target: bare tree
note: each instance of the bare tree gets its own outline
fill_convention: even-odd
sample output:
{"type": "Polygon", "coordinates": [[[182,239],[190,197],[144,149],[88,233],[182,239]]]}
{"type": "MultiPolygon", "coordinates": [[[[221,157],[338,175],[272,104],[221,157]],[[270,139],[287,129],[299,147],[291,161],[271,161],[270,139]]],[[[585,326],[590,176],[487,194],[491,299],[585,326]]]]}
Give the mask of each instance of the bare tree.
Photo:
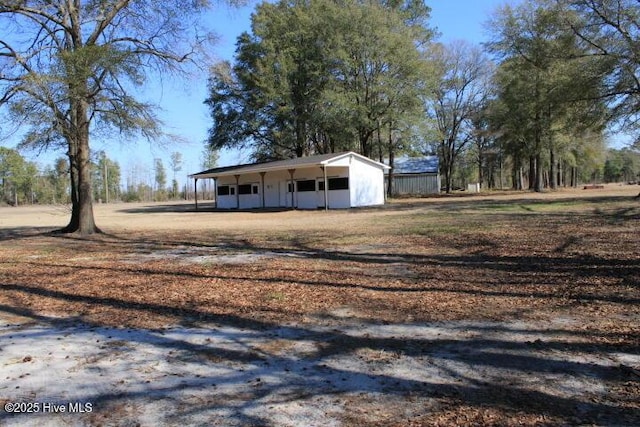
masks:
{"type": "Polygon", "coordinates": [[[205,52],[213,38],[199,23],[200,14],[210,5],[208,1],[99,0],[92,1],[70,0],[42,0],[26,1],[0,0],[0,24],[4,30],[0,38],[0,105],[8,107],[8,113],[15,121],[29,127],[22,144],[47,148],[52,146],[65,147],[70,163],[72,212],[70,221],[64,231],[90,234],[97,231],[93,213],[89,151],[90,135],[117,131],[125,135],[141,134],[150,139],[156,139],[162,131],[153,106],[137,100],[133,97],[134,89],[144,84],[148,76],[163,73],[186,72],[205,52]]]}
{"type": "Polygon", "coordinates": [[[429,103],[428,110],[435,120],[440,139],[437,145],[437,150],[440,160],[440,167],[444,180],[446,192],[450,192],[452,188],[452,181],[456,159],[474,136],[472,121],[477,112],[481,108],[486,97],[489,79],[493,69],[489,60],[483,53],[481,49],[466,42],[460,41],[445,45],[436,45],[432,52],[432,59],[438,68],[441,77],[432,99],[429,103]]]}

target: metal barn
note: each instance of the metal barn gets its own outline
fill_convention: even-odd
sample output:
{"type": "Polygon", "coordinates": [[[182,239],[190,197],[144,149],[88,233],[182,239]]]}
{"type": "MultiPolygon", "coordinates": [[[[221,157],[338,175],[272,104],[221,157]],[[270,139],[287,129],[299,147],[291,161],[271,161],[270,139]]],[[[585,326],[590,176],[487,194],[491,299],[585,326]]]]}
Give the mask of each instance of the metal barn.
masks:
{"type": "Polygon", "coordinates": [[[385,171],[386,178],[386,185],[389,186],[389,177],[391,171],[392,181],[392,196],[413,195],[419,195],[440,194],[441,182],[439,172],[439,164],[437,156],[412,157],[404,156],[394,159],[394,166],[392,170],[385,171]]]}

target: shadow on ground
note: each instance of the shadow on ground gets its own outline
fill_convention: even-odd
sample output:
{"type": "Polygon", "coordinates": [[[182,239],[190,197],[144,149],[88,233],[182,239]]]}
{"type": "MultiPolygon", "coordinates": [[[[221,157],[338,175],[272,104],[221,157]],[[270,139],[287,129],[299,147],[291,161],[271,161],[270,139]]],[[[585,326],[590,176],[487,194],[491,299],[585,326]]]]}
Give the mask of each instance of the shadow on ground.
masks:
{"type": "MultiPolygon", "coordinates": [[[[92,403],[90,414],[63,414],[59,419],[126,424],[325,425],[415,422],[428,425],[449,413],[458,413],[462,421],[466,408],[475,408],[469,424],[487,421],[484,415],[499,416],[498,424],[515,418],[526,424],[548,423],[638,425],[640,417],[636,396],[639,378],[629,364],[640,363],[637,348],[624,350],[589,345],[589,337],[571,330],[570,319],[544,328],[524,322],[447,322],[432,324],[368,324],[335,316],[331,325],[278,325],[241,318],[212,316],[206,313],[182,311],[181,316],[201,320],[189,327],[172,327],[155,330],[107,328],[73,319],[53,318],[4,305],[0,313],[33,319],[33,325],[6,323],[0,329],[4,383],[0,390],[7,401],[92,403]]],[[[51,419],[51,414],[0,414],[4,426],[51,419]]],[[[151,304],[131,308],[162,312],[173,308],[151,304]]],[[[115,305],[128,302],[95,299],[94,304],[115,305]]]]}
{"type": "MultiPolygon", "coordinates": [[[[589,328],[583,318],[585,308],[615,307],[617,311],[601,321],[607,326],[621,322],[620,313],[637,313],[640,269],[632,225],[638,213],[636,208],[597,208],[581,217],[599,226],[628,225],[620,239],[606,244],[619,251],[589,251],[599,232],[560,236],[546,230],[554,239],[530,244],[538,251],[530,254],[522,241],[505,248],[495,235],[457,234],[437,241],[442,254],[406,250],[400,235],[389,246],[370,244],[332,247],[297,236],[275,242],[221,235],[211,240],[109,235],[88,238],[48,234],[63,248],[90,259],[77,261],[54,256],[20,260],[20,267],[42,280],[63,279],[58,287],[1,278],[0,291],[11,296],[0,305],[0,362],[4,379],[0,386],[0,400],[31,402],[91,402],[91,414],[0,414],[0,424],[13,426],[55,420],[65,424],[174,425],[485,425],[640,425],[640,332],[601,327],[589,328]],[[368,318],[355,305],[310,314],[304,321],[281,322],[257,317],[253,306],[235,305],[232,315],[206,311],[206,304],[158,297],[152,294],[119,296],[77,281],[77,277],[115,278],[121,276],[162,287],[166,278],[178,296],[190,282],[203,281],[210,287],[243,283],[255,290],[274,283],[322,291],[318,295],[348,292],[366,298],[435,295],[433,311],[441,300],[470,296],[483,303],[496,296],[502,304],[532,300],[571,308],[563,318],[542,311],[534,321],[520,318],[524,306],[517,306],[511,319],[422,322],[393,322],[368,318]],[[251,271],[243,266],[223,268],[190,268],[179,262],[194,255],[214,257],[240,253],[325,262],[301,278],[298,264],[280,264],[276,270],[251,271]],[[172,325],[149,329],[107,327],[78,313],[58,317],[31,306],[36,297],[54,304],[77,304],[95,311],[172,319],[172,325]],[[130,255],[160,255],[160,265],[125,258],[130,255]],[[91,256],[106,253],[121,256],[111,263],[91,262],[91,256]],[[166,258],[175,252],[183,258],[166,258]]],[[[27,228],[2,232],[4,241],[38,238],[52,230],[27,228]]],[[[544,216],[548,229],[576,218],[563,212],[544,216]]],[[[16,261],[0,260],[0,271],[8,275],[16,261]]],[[[464,203],[452,202],[437,209],[466,209],[464,203]]],[[[527,220],[518,216],[513,223],[527,220]]]]}

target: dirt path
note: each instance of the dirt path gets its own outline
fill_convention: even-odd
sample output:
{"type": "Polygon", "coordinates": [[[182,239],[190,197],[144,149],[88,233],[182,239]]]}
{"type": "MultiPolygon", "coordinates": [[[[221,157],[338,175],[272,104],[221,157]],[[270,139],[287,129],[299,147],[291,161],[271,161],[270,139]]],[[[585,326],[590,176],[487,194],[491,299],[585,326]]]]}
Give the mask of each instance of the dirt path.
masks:
{"type": "Polygon", "coordinates": [[[213,425],[238,426],[255,425],[300,426],[376,425],[400,422],[405,425],[492,424],[493,420],[524,425],[559,424],[637,425],[640,419],[639,411],[621,411],[619,404],[629,391],[608,387],[622,380],[632,384],[636,379],[630,366],[640,366],[640,355],[600,349],[590,343],[587,335],[574,331],[581,319],[559,318],[543,325],[526,322],[456,322],[380,325],[352,321],[359,314],[342,311],[309,324],[241,328],[213,323],[196,328],[172,327],[155,330],[107,328],[53,319],[28,325],[3,322],[0,330],[3,403],[34,402],[41,406],[39,414],[0,413],[0,421],[4,426],[41,425],[97,425],[117,419],[118,425],[213,425]],[[50,407],[69,407],[70,403],[87,409],[84,413],[52,414],[50,407]],[[454,402],[466,402],[467,410],[454,409],[454,402]],[[530,409],[517,411],[505,409],[515,405],[530,409]]]}

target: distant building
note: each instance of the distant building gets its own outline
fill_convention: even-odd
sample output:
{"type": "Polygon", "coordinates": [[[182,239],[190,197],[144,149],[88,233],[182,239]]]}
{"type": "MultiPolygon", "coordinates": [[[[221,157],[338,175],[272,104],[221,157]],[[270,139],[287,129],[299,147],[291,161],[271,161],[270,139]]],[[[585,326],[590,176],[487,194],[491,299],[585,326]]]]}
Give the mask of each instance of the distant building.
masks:
{"type": "Polygon", "coordinates": [[[196,182],[201,179],[214,179],[216,191],[216,207],[220,209],[291,208],[308,209],[337,209],[364,206],[382,205],[385,201],[384,172],[388,166],[352,152],[346,152],[312,156],[271,162],[215,168],[190,175],[196,182]]]}
{"type": "MultiPolygon", "coordinates": [[[[439,172],[439,162],[437,156],[410,157],[406,156],[394,158],[394,165],[393,170],[385,170],[386,182],[387,187],[389,184],[389,174],[392,173],[392,196],[411,195],[419,196],[440,193],[441,183],[439,172]]],[[[388,160],[384,163],[389,164],[388,160]]]]}

